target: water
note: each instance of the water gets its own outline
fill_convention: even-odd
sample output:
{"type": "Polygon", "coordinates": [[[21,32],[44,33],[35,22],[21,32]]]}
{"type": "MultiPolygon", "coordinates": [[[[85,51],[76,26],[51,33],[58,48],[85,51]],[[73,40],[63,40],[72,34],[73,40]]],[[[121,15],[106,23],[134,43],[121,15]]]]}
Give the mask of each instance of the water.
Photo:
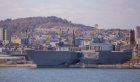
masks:
{"type": "Polygon", "coordinates": [[[79,69],[81,68],[73,69],[68,68],[66,69],[56,69],[46,68],[42,69],[24,68],[0,68],[0,82],[140,82],[140,70],[138,69],[79,69]]]}

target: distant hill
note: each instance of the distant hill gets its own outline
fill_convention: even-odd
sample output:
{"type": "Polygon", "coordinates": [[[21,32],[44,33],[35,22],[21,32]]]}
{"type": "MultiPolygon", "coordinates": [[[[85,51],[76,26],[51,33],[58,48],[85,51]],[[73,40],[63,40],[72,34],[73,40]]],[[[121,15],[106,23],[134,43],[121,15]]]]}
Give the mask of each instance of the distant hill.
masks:
{"type": "Polygon", "coordinates": [[[96,28],[90,26],[86,26],[82,24],[78,24],[72,23],[72,22],[65,19],[60,18],[55,16],[51,16],[49,17],[31,17],[25,18],[11,19],[1,20],[0,23],[0,27],[6,28],[12,31],[13,32],[19,32],[24,31],[28,29],[34,29],[39,27],[46,28],[55,27],[53,26],[62,27],[66,27],[70,28],[72,27],[76,28],[80,28],[84,30],[92,30],[96,28]]]}

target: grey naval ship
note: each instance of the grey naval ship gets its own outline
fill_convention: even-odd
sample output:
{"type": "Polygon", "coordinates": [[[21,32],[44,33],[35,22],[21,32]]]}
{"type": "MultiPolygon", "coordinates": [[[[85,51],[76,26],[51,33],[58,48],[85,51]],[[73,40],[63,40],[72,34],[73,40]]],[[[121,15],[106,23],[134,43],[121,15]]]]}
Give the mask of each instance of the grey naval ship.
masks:
{"type": "Polygon", "coordinates": [[[37,50],[26,50],[27,54],[28,57],[36,64],[37,64],[38,69],[39,68],[54,68],[59,67],[57,68],[65,67],[69,67],[70,65],[83,64],[83,63],[86,64],[104,64],[102,65],[107,64],[120,64],[124,63],[128,61],[132,58],[132,52],[120,52],[104,51],[97,52],[91,51],[73,51],[69,50],[59,51],[51,51],[47,50],[49,51],[37,50]]]}
{"type": "Polygon", "coordinates": [[[81,57],[82,57],[82,54],[79,52],[65,51],[49,51],[35,50],[27,50],[26,53],[27,51],[27,55],[36,65],[37,63],[37,67],[39,68],[43,68],[45,67],[50,68],[61,67],[59,68],[64,67],[69,67],[71,65],[75,64],[79,62],[81,57]]]}
{"type": "MultiPolygon", "coordinates": [[[[84,64],[120,64],[124,63],[128,61],[132,58],[132,52],[120,51],[114,51],[113,49],[113,45],[110,43],[94,43],[96,42],[91,43],[91,41],[86,39],[83,39],[80,45],[82,46],[77,47],[75,38],[74,38],[73,39],[73,46],[64,46],[60,40],[59,44],[60,45],[54,48],[56,49],[53,49],[53,47],[47,47],[49,49],[45,50],[26,50],[28,58],[29,57],[36,65],[37,63],[37,67],[70,67],[71,65],[84,64]]],[[[51,43],[52,46],[55,44],[53,42],[53,44],[51,43]]],[[[74,34],[73,33],[73,38],[74,36],[74,34]]],[[[40,47],[39,49],[41,49],[40,47]]]]}

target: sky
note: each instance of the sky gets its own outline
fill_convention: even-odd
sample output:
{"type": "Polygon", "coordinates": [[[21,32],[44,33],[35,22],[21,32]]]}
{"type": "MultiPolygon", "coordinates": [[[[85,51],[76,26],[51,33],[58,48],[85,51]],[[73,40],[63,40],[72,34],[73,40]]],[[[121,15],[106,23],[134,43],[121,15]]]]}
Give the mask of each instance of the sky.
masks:
{"type": "Polygon", "coordinates": [[[55,16],[63,18],[73,22],[73,23],[77,23],[93,26],[96,24],[100,25],[99,26],[99,28],[133,28],[140,25],[140,0],[0,0],[0,20],[4,20],[8,18],[17,19],[15,18],[34,17],[40,16],[44,17],[51,16],[55,16]]]}

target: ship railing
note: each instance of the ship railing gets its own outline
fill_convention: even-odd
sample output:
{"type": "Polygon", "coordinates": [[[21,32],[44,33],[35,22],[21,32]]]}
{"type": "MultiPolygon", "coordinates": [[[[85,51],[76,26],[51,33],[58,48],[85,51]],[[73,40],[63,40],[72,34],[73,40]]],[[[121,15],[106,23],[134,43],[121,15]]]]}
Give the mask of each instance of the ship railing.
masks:
{"type": "Polygon", "coordinates": [[[49,51],[65,51],[78,52],[89,52],[93,51],[91,52],[95,51],[94,48],[90,47],[89,48],[85,47],[55,47],[57,48],[49,49],[44,49],[46,50],[42,49],[33,49],[29,48],[24,50],[36,50],[49,51]]]}

